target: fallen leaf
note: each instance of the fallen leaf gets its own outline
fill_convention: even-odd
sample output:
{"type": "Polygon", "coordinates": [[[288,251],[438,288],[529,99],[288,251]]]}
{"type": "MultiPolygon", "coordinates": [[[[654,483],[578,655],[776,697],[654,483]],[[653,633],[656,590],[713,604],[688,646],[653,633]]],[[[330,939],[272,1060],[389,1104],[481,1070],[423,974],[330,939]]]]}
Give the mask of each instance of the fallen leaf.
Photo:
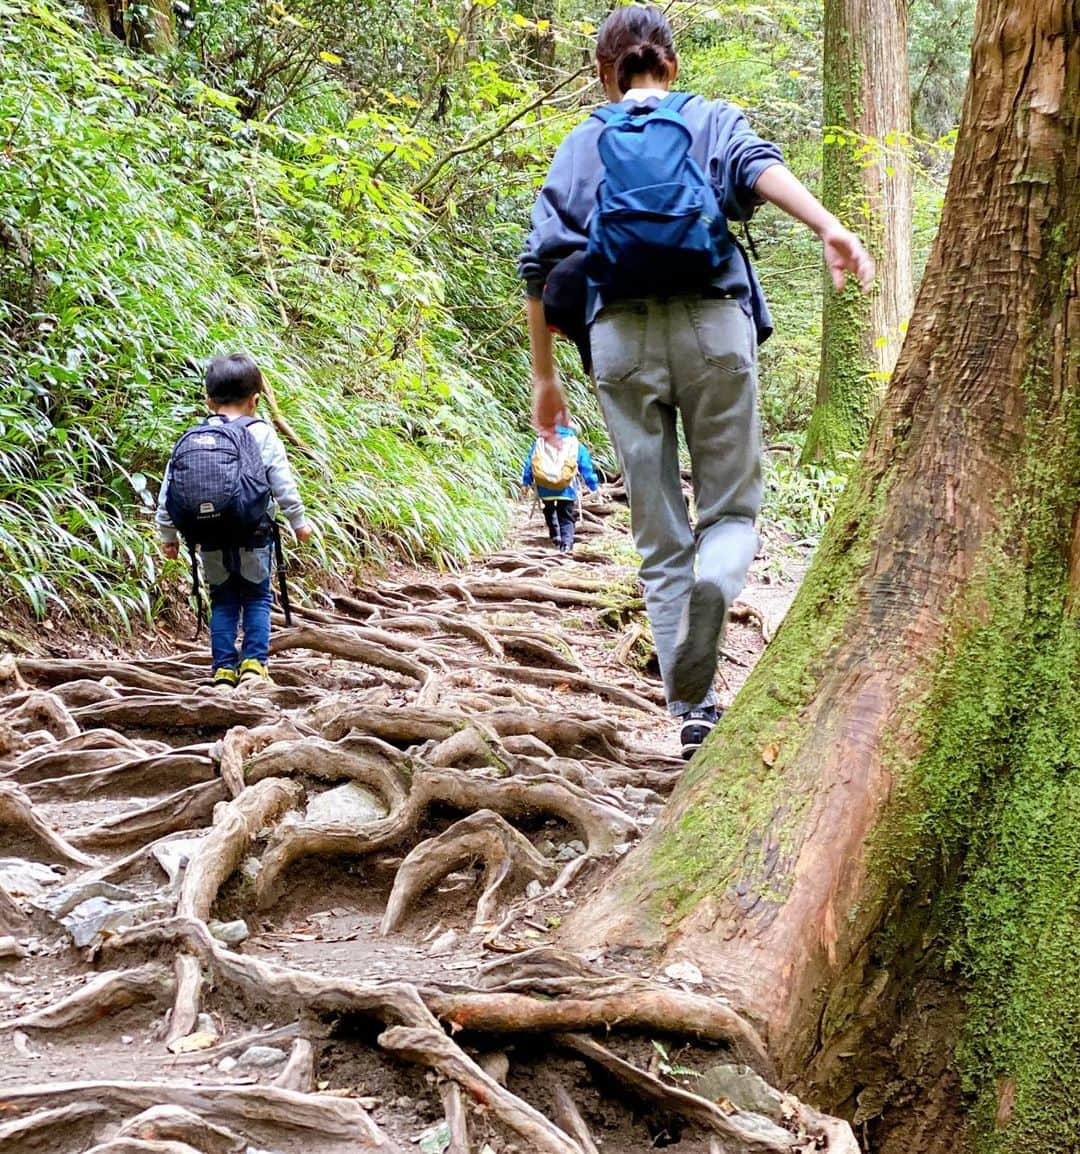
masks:
{"type": "Polygon", "coordinates": [[[761,755],[763,761],[767,766],[771,767],[776,763],[779,753],[779,746],[775,743],[770,741],[763,749],[761,755]]]}
{"type": "Polygon", "coordinates": [[[218,1035],[208,1032],[196,1032],[169,1043],[167,1048],[174,1054],[194,1052],[209,1048],[217,1043],[219,1039],[218,1035]]]}

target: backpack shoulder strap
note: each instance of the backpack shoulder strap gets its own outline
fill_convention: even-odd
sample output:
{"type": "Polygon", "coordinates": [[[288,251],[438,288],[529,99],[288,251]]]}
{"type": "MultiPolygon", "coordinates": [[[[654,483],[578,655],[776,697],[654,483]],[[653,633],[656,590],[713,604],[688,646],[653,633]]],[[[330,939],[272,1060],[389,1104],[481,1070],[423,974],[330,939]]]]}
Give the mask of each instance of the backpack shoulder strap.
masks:
{"type": "Polygon", "coordinates": [[[618,105],[609,104],[597,108],[592,111],[590,115],[605,124],[609,123],[614,117],[620,114],[621,110],[618,105]]]}
{"type": "Polygon", "coordinates": [[[670,92],[657,106],[678,113],[680,113],[689,101],[693,99],[696,94],[683,92],[670,92]]]}

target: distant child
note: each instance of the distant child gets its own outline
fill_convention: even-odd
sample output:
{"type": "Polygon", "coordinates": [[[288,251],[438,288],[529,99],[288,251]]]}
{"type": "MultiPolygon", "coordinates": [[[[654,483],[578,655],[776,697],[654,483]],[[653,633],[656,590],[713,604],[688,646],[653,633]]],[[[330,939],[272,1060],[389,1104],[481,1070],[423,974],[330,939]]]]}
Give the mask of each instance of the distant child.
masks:
{"type": "Polygon", "coordinates": [[[597,492],[599,483],[590,454],[571,429],[560,425],[553,432],[536,438],[523,465],[522,486],[535,488],[541,503],[550,538],[558,547],[560,553],[572,553],[577,512],[578,478],[582,480],[591,492],[597,492]]]}
{"type": "Polygon", "coordinates": [[[166,557],[177,559],[182,537],[191,553],[197,596],[198,576],[195,552],[198,547],[211,601],[210,628],[214,685],[227,687],[248,680],[269,680],[268,663],[272,596],[270,582],[275,542],[275,502],[302,544],[313,535],[281,441],[271,425],[255,415],[264,380],[258,367],[249,355],[235,354],[215,358],[206,370],[205,385],[210,416],[181,436],[170,459],[160,491],[156,519],[166,557]],[[243,642],[239,654],[235,643],[242,620],[243,642]]]}

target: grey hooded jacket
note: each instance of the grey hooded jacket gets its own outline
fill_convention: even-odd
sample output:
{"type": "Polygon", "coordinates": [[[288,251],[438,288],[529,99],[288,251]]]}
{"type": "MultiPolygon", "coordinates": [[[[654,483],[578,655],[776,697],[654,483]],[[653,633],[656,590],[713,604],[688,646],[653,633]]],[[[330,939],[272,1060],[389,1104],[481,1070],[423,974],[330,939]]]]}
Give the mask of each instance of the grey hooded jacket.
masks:
{"type": "MultiPolygon", "coordinates": [[[[548,271],[557,261],[587,245],[589,223],[604,170],[596,144],[603,126],[597,118],[590,116],[569,134],[556,153],[532,213],[532,227],[517,266],[529,295],[539,299],[548,271]]],[[[693,156],[713,183],[721,208],[729,222],[747,221],[761,202],[753,188],[765,169],[784,162],[779,147],[756,136],[742,111],[725,101],[708,101],[696,95],[681,112],[694,137],[693,156]]],[[[759,344],[772,333],[772,323],[764,297],[748,257],[736,242],[734,252],[711,285],[717,294],[736,298],[755,322],[759,344]]],[[[643,99],[632,98],[623,102],[654,108],[660,99],[651,95],[643,99]]],[[[592,315],[604,302],[597,301],[592,315]]]]}

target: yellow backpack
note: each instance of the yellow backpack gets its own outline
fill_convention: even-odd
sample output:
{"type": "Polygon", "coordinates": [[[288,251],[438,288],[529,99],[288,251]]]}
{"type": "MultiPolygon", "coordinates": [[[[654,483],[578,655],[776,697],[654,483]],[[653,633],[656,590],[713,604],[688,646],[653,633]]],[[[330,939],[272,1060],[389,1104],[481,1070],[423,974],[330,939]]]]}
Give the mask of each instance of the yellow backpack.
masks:
{"type": "Polygon", "coordinates": [[[579,443],[577,437],[571,434],[559,436],[557,442],[552,443],[542,436],[536,439],[531,458],[531,462],[534,481],[545,489],[562,490],[570,486],[578,472],[578,461],[579,443]]]}

